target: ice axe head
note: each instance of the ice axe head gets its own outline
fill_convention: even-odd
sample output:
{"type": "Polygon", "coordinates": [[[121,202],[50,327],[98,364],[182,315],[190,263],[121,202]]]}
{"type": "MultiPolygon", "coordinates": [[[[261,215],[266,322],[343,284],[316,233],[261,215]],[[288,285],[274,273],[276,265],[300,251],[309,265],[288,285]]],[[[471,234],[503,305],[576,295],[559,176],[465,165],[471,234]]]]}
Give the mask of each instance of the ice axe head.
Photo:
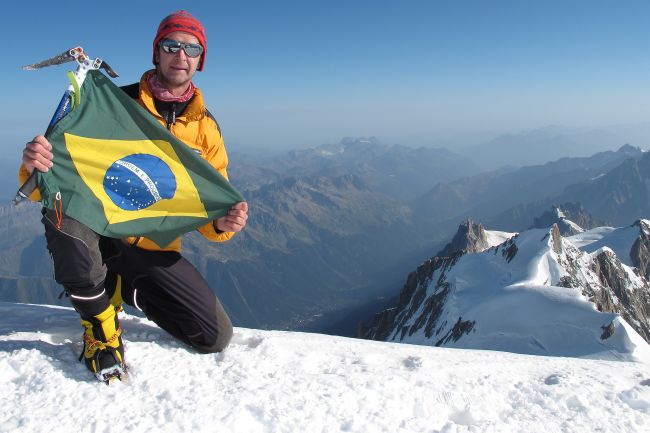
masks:
{"type": "Polygon", "coordinates": [[[82,47],[74,47],[62,53],[50,58],[34,64],[23,66],[23,70],[35,70],[47,67],[74,61],[78,62],[79,68],[90,70],[91,69],[104,69],[109,76],[115,79],[118,75],[106,62],[99,58],[92,59],[84,52],[82,47]]]}

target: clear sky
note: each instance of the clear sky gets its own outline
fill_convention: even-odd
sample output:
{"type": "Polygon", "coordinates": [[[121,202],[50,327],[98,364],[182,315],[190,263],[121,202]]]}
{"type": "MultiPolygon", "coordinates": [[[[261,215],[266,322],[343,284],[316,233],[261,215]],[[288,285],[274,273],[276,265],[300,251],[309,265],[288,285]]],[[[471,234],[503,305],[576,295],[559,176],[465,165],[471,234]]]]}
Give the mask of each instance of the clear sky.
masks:
{"type": "Polygon", "coordinates": [[[176,9],[187,9],[205,24],[209,40],[205,71],[196,75],[196,84],[203,89],[210,110],[220,122],[228,146],[273,148],[303,147],[339,141],[343,136],[377,136],[387,144],[436,145],[448,137],[484,131],[515,131],[548,125],[593,126],[650,121],[650,1],[553,0],[458,0],[432,1],[421,0],[183,1],[147,0],[84,2],[57,1],[15,1],[5,8],[3,25],[7,39],[1,69],[5,90],[0,115],[1,149],[19,149],[28,138],[43,131],[66,84],[67,65],[34,72],[20,70],[22,66],[51,56],[79,44],[91,55],[105,58],[121,76],[115,81],[121,85],[137,81],[143,71],[151,67],[151,45],[159,20],[176,9]]]}

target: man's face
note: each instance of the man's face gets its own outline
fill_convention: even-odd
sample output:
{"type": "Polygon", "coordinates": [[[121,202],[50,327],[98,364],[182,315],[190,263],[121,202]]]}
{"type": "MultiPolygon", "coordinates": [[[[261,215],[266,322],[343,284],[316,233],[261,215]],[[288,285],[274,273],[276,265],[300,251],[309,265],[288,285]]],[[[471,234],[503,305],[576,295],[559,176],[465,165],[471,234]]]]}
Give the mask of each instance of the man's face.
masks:
{"type": "MultiPolygon", "coordinates": [[[[167,53],[161,47],[157,47],[156,51],[157,69],[161,81],[171,89],[183,87],[190,82],[201,60],[201,55],[193,58],[186,55],[182,48],[176,53],[167,53]]],[[[171,39],[185,43],[193,43],[198,44],[199,40],[193,35],[183,32],[172,32],[164,38],[171,39]]]]}

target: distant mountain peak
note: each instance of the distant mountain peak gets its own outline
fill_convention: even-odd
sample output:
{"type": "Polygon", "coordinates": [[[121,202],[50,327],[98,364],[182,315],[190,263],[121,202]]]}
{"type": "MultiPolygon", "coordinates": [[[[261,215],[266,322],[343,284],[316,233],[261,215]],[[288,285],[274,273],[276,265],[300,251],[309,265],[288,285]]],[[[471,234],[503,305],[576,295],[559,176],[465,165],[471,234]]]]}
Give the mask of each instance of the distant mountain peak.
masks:
{"type": "Polygon", "coordinates": [[[460,224],[456,233],[452,239],[436,256],[445,257],[461,251],[471,253],[482,251],[490,247],[485,229],[481,223],[475,223],[470,217],[460,224]]]}
{"type": "Polygon", "coordinates": [[[474,222],[472,218],[468,218],[460,223],[456,233],[450,242],[440,251],[435,255],[438,257],[444,257],[451,256],[458,253],[473,253],[480,252],[500,244],[504,242],[515,235],[514,233],[486,230],[482,224],[474,222]]]}
{"type": "Polygon", "coordinates": [[[358,137],[345,137],[341,139],[340,144],[344,146],[354,145],[361,144],[381,145],[380,141],[377,137],[373,136],[367,137],[362,136],[358,137]]]}
{"type": "Polygon", "coordinates": [[[560,206],[553,206],[551,210],[544,212],[539,218],[535,218],[533,224],[530,228],[540,228],[553,227],[558,230],[561,235],[569,236],[583,232],[584,229],[568,218],[566,213],[560,206]]]}
{"type": "Polygon", "coordinates": [[[523,166],[539,165],[565,157],[574,157],[591,155],[597,152],[610,151],[625,140],[618,135],[604,129],[573,128],[554,125],[550,125],[545,127],[513,133],[499,135],[486,143],[468,148],[467,153],[486,169],[493,169],[501,167],[508,161],[508,165],[523,166]]]}
{"type": "Polygon", "coordinates": [[[639,147],[633,146],[628,143],[627,143],[623,145],[616,151],[616,152],[624,154],[631,156],[637,157],[644,153],[642,149],[639,147]]]}
{"type": "Polygon", "coordinates": [[[646,235],[650,234],[650,220],[644,219],[639,219],[632,224],[633,227],[639,227],[642,233],[645,233],[646,235]]]}
{"type": "Polygon", "coordinates": [[[563,236],[569,236],[581,233],[587,229],[606,225],[604,221],[595,218],[579,203],[574,203],[568,202],[561,205],[553,205],[550,210],[546,211],[539,217],[535,217],[531,228],[545,228],[557,225],[560,231],[563,236]]]}

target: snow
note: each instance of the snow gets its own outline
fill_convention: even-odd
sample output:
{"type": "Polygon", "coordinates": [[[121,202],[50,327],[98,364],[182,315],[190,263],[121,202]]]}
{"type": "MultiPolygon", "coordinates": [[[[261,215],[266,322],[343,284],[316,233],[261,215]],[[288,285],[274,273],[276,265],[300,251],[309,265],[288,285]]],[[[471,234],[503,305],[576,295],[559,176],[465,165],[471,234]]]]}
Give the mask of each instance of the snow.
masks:
{"type": "Polygon", "coordinates": [[[502,231],[486,230],[485,233],[486,233],[487,241],[490,246],[497,246],[509,239],[517,234],[517,233],[504,232],[502,231]]]}
{"type": "Polygon", "coordinates": [[[633,225],[628,227],[616,228],[603,227],[592,230],[570,237],[569,240],[584,251],[593,254],[605,246],[611,249],[617,256],[622,263],[628,266],[633,266],[630,255],[631,249],[634,243],[640,235],[640,227],[633,225]]]}
{"type": "Polygon", "coordinates": [[[613,227],[599,227],[593,229],[587,230],[581,233],[568,237],[568,238],[573,244],[579,248],[582,248],[601,239],[617,229],[613,227]]]}
{"type": "Polygon", "coordinates": [[[133,316],[121,316],[131,374],[129,382],[106,386],[96,381],[77,359],[81,329],[74,310],[57,307],[0,303],[0,396],[4,406],[0,416],[0,432],[240,432],[244,433],[379,432],[395,433],[474,432],[647,432],[650,424],[650,372],[646,363],[535,356],[499,352],[440,348],[359,340],[314,334],[236,328],[231,346],[222,354],[202,355],[182,346],[150,322],[133,316]]]}
{"type": "MultiPolygon", "coordinates": [[[[650,346],[616,314],[598,311],[583,295],[580,289],[559,287],[560,278],[568,274],[561,263],[570,262],[580,264],[582,278],[596,282],[597,278],[589,269],[590,256],[580,251],[566,238],[562,239],[562,252],[560,256],[555,252],[551,229],[532,229],[521,233],[511,241],[518,249],[510,263],[502,255],[509,243],[478,253],[464,255],[449,269],[438,269],[431,278],[424,300],[417,299],[420,304],[409,318],[395,328],[388,339],[411,344],[434,345],[453,328],[458,321],[473,322],[472,330],[456,340],[444,342],[444,347],[498,350],[527,354],[625,360],[650,362],[650,346]],[[411,328],[422,322],[422,316],[440,290],[439,282],[441,278],[448,283],[450,289],[436,323],[435,335],[427,334],[427,327],[411,328]],[[604,329],[613,323],[614,334],[606,339],[601,338],[604,329]],[[406,336],[401,332],[406,326],[410,328],[406,336]]],[[[629,270],[632,286],[644,287],[638,276],[629,270]]],[[[410,311],[410,306],[402,311],[410,311]]]]}
{"type": "Polygon", "coordinates": [[[594,181],[600,178],[605,176],[606,174],[607,173],[602,173],[598,175],[589,179],[589,181],[594,181]]]}
{"type": "Polygon", "coordinates": [[[574,222],[568,219],[565,218],[561,220],[566,224],[567,228],[568,227],[574,231],[574,232],[579,233],[584,232],[584,229],[574,222]]]}
{"type": "Polygon", "coordinates": [[[1,432],[123,432],[127,431],[194,432],[427,432],[545,432],[556,431],[589,432],[643,432],[650,423],[650,375],[648,365],[626,362],[529,356],[497,352],[438,348],[358,340],[314,334],[236,328],[231,346],[222,354],[202,355],[183,347],[149,321],[124,314],[122,321],[131,369],[130,382],[106,386],[96,381],[77,360],[81,330],[76,313],[66,308],[0,303],[0,396],[4,405],[0,420],[1,432]]]}

